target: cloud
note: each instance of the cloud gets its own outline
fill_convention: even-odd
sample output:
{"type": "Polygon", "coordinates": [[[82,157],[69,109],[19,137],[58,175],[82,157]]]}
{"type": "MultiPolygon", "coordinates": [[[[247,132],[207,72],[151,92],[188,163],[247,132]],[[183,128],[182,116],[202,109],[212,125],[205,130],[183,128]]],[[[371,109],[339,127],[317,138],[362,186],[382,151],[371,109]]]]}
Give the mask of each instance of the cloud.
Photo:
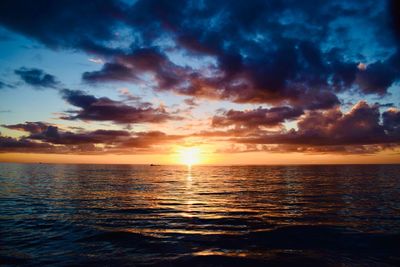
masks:
{"type": "Polygon", "coordinates": [[[240,127],[251,128],[263,126],[264,127],[279,126],[287,120],[292,120],[298,117],[303,114],[303,110],[284,106],[280,107],[266,108],[261,108],[250,110],[241,111],[233,110],[232,109],[223,113],[222,115],[218,116],[219,115],[212,117],[212,127],[225,127],[233,125],[240,128],[240,127]]]}
{"type": "Polygon", "coordinates": [[[139,103],[140,105],[141,97],[134,95],[129,91],[130,90],[126,88],[122,88],[118,90],[118,92],[122,98],[126,101],[129,101],[135,103],[139,103]]]}
{"type": "Polygon", "coordinates": [[[310,146],[341,146],[364,145],[369,145],[400,144],[400,132],[398,131],[400,123],[398,110],[390,110],[383,113],[383,123],[380,123],[380,117],[379,107],[374,105],[370,106],[364,101],[360,101],[347,113],[342,113],[338,108],[325,111],[312,111],[305,114],[298,122],[298,130],[292,129],[288,131],[275,134],[269,134],[248,138],[238,138],[236,141],[240,143],[265,144],[276,144],[297,145],[301,146],[305,145],[310,146]]]}
{"type": "Polygon", "coordinates": [[[34,87],[39,89],[48,88],[57,88],[60,84],[57,80],[55,76],[46,73],[42,70],[34,68],[29,68],[21,67],[21,68],[14,71],[14,73],[18,75],[24,82],[34,87]]]}
{"type": "Polygon", "coordinates": [[[375,93],[383,95],[383,94],[387,93],[387,89],[399,79],[398,74],[398,70],[392,66],[390,62],[381,62],[379,61],[369,65],[364,69],[361,70],[357,75],[356,82],[360,88],[364,93],[375,93]]]}
{"type": "Polygon", "coordinates": [[[285,1],[254,1],[250,4],[245,0],[231,1],[162,1],[140,0],[130,4],[120,1],[101,1],[95,5],[80,1],[47,1],[41,0],[26,4],[19,1],[2,1],[0,5],[0,23],[8,28],[26,35],[54,48],[78,49],[100,57],[105,62],[100,70],[83,73],[82,78],[87,82],[94,83],[120,81],[137,83],[150,75],[152,80],[147,86],[157,91],[169,91],[198,98],[222,99],[240,103],[266,103],[280,105],[296,105],[308,110],[331,108],[339,103],[336,93],[357,90],[363,94],[385,95],[390,87],[398,83],[400,74],[398,31],[397,5],[394,0],[387,4],[378,1],[326,1],[317,3],[285,1]],[[173,53],[185,57],[184,63],[174,60],[173,53]],[[341,26],[345,20],[347,27],[341,26]],[[368,63],[360,65],[361,60],[368,63]],[[381,52],[372,55],[375,50],[381,52]]]}
{"type": "Polygon", "coordinates": [[[83,79],[90,82],[94,82],[115,81],[135,81],[137,78],[134,73],[130,68],[118,63],[105,63],[100,71],[87,72],[83,73],[83,79]]]}
{"type": "Polygon", "coordinates": [[[390,108],[382,114],[383,122],[384,127],[388,134],[394,135],[396,136],[400,136],[400,112],[399,110],[394,108],[390,108]]]}
{"type": "Polygon", "coordinates": [[[318,146],[299,145],[283,144],[278,145],[276,144],[272,145],[244,144],[236,144],[227,148],[223,148],[218,150],[219,153],[240,153],[257,152],[280,153],[296,153],[315,154],[319,155],[324,154],[331,154],[350,155],[359,154],[357,155],[370,154],[374,154],[380,152],[384,150],[396,150],[398,146],[391,144],[365,145],[356,145],[346,146],[340,145],[318,146]]]}
{"type": "Polygon", "coordinates": [[[2,125],[3,127],[23,131],[30,134],[19,138],[5,137],[0,135],[0,152],[47,153],[93,153],[97,154],[112,153],[131,153],[141,151],[152,151],[153,147],[160,144],[164,146],[168,143],[186,138],[188,136],[182,135],[170,135],[160,131],[138,132],[133,132],[122,130],[107,130],[101,129],[90,131],[79,130],[74,132],[63,130],[56,126],[43,122],[28,122],[14,125],[2,125]],[[37,125],[38,127],[32,126],[37,125]]]}
{"type": "Polygon", "coordinates": [[[106,97],[102,97],[98,98],[92,95],[87,94],[82,91],[64,89],[61,92],[64,100],[65,100],[72,105],[80,109],[76,111],[69,111],[69,115],[62,117],[63,119],[70,120],[75,120],[77,119],[91,121],[110,121],[123,124],[136,123],[161,123],[170,120],[178,119],[178,117],[170,114],[162,107],[154,108],[149,102],[141,102],[136,105],[138,106],[131,106],[124,103],[124,102],[112,100],[106,97]]]}
{"type": "Polygon", "coordinates": [[[366,70],[367,66],[365,63],[360,62],[357,66],[358,69],[362,71],[366,70]]]}
{"type": "Polygon", "coordinates": [[[0,2],[0,23],[7,28],[35,39],[53,48],[76,48],[91,52],[104,54],[114,49],[107,48],[103,43],[113,38],[113,30],[115,26],[124,16],[122,10],[125,5],[118,1],[100,1],[95,4],[84,1],[71,0],[73,1],[61,0],[56,2],[49,0],[41,0],[29,2],[18,0],[6,0],[0,2]]]}
{"type": "Polygon", "coordinates": [[[225,144],[224,148],[218,148],[217,152],[232,153],[263,151],[285,153],[295,152],[302,153],[319,153],[328,154],[332,153],[349,154],[371,154],[390,149],[398,149],[400,144],[400,111],[394,108],[390,108],[381,114],[377,105],[370,105],[364,101],[360,101],[348,112],[344,113],[338,108],[322,111],[308,111],[301,116],[291,109],[287,107],[241,111],[225,112],[223,119],[218,126],[224,126],[234,125],[238,127],[212,131],[202,131],[184,135],[176,134],[170,134],[159,131],[143,131],[135,132],[124,130],[107,130],[101,129],[90,131],[84,130],[79,128],[75,130],[65,130],[45,122],[29,122],[12,125],[1,125],[5,128],[23,131],[29,134],[18,139],[9,137],[0,136],[0,152],[68,153],[75,154],[88,153],[92,154],[119,153],[154,152],[167,151],[170,146],[177,143],[183,144],[187,138],[195,140],[200,138],[204,143],[216,142],[225,144]],[[267,124],[278,125],[288,117],[295,116],[299,116],[297,123],[297,129],[286,130],[282,127],[271,129],[261,127],[267,124]],[[226,145],[231,145],[227,149],[226,145]]]}
{"type": "Polygon", "coordinates": [[[1,89],[10,88],[15,88],[15,86],[11,84],[4,82],[0,80],[0,91],[1,89]]]}
{"type": "MultiPolygon", "coordinates": [[[[367,19],[374,5],[371,1],[364,5],[355,3],[353,6],[330,2],[323,4],[292,4],[292,10],[288,5],[258,1],[249,5],[243,1],[208,3],[203,6],[192,2],[184,2],[182,8],[176,9],[176,3],[145,1],[139,1],[127,12],[133,16],[125,22],[139,31],[145,39],[147,35],[145,31],[153,30],[159,38],[166,36],[173,39],[177,50],[197,57],[212,56],[217,62],[206,71],[193,67],[184,67],[173,64],[167,55],[168,51],[161,47],[135,48],[129,53],[115,56],[111,65],[105,64],[102,70],[83,74],[85,81],[138,81],[137,73],[150,72],[158,83],[154,89],[163,91],[168,90],[180,94],[198,97],[224,99],[239,103],[287,103],[301,106],[307,109],[328,109],[340,103],[334,92],[357,88],[364,94],[385,94],[388,88],[399,80],[398,68],[391,64],[392,58],[372,62],[367,69],[360,69],[356,56],[356,51],[343,51],[336,49],[324,49],[321,44],[329,39],[330,29],[335,21],[342,16],[351,16],[354,20],[362,18],[367,19]],[[295,20],[294,9],[301,19],[295,20]],[[355,55],[352,57],[342,57],[346,53],[355,55]],[[335,13],[326,13],[334,7],[335,13]],[[214,25],[208,25],[209,21],[214,21],[214,25]],[[315,19],[307,21],[307,16],[315,19]],[[163,13],[158,12],[162,5],[163,13]],[[197,23],[186,23],[193,20],[197,23]],[[304,38],[303,34],[312,38],[304,38]],[[143,64],[145,57],[147,64],[143,64]]],[[[369,45],[367,40],[365,46],[369,45]]]]}
{"type": "Polygon", "coordinates": [[[0,152],[33,152],[37,153],[38,152],[42,152],[47,153],[52,151],[53,146],[48,144],[35,142],[23,138],[19,139],[8,137],[2,136],[0,133],[0,152]]]}
{"type": "Polygon", "coordinates": [[[184,103],[189,106],[191,107],[195,107],[199,105],[194,98],[186,98],[185,100],[184,98],[184,103]]]}
{"type": "Polygon", "coordinates": [[[104,64],[104,61],[100,58],[90,58],[88,59],[91,63],[92,62],[96,64],[104,64]]]}
{"type": "MultiPolygon", "coordinates": [[[[286,102],[296,105],[302,105],[308,109],[330,108],[340,102],[334,93],[324,88],[317,90],[308,87],[305,80],[300,83],[300,78],[296,81],[289,81],[289,75],[296,75],[296,63],[301,66],[302,62],[295,62],[291,59],[285,58],[286,55],[295,53],[284,50],[272,53],[264,56],[278,61],[276,62],[263,62],[259,62],[255,65],[246,66],[239,55],[223,55],[222,61],[219,66],[209,66],[209,72],[214,74],[210,76],[203,75],[203,71],[188,67],[184,67],[174,64],[165,54],[155,47],[135,50],[128,54],[116,55],[113,62],[104,64],[101,70],[84,73],[82,77],[85,81],[93,83],[114,81],[135,82],[141,82],[143,74],[152,74],[154,84],[152,88],[157,91],[171,91],[179,94],[202,98],[225,99],[240,103],[275,103],[286,102]],[[235,67],[235,63],[241,65],[235,67]]],[[[294,49],[294,46],[289,49],[294,49]]]]}
{"type": "Polygon", "coordinates": [[[68,131],[61,131],[55,126],[48,126],[47,129],[39,133],[31,134],[28,138],[34,140],[39,140],[43,141],[47,143],[68,145],[89,144],[111,144],[119,142],[122,139],[129,137],[130,133],[126,131],[116,130],[99,130],[88,132],[80,132],[76,133],[68,131]]]}
{"type": "Polygon", "coordinates": [[[174,88],[179,87],[187,74],[188,74],[188,70],[173,63],[169,60],[167,56],[154,47],[150,47],[148,48],[142,48],[134,50],[130,53],[121,55],[116,55],[113,62],[104,64],[101,70],[83,73],[82,77],[86,82],[93,83],[114,81],[135,82],[139,82],[143,80],[141,77],[145,74],[153,74],[153,80],[157,85],[153,88],[160,91],[169,90],[175,90],[174,88]]]}
{"type": "Polygon", "coordinates": [[[28,132],[32,134],[40,133],[47,129],[49,125],[48,123],[40,122],[27,122],[18,124],[10,125],[0,125],[3,127],[14,130],[23,131],[28,132]]]}
{"type": "Polygon", "coordinates": [[[187,136],[181,135],[169,135],[165,133],[158,131],[150,131],[148,132],[140,132],[136,133],[136,136],[132,137],[125,141],[120,144],[119,147],[124,148],[133,148],[131,147],[138,148],[145,148],[158,144],[164,145],[169,142],[173,142],[179,140],[181,140],[187,136]]]}

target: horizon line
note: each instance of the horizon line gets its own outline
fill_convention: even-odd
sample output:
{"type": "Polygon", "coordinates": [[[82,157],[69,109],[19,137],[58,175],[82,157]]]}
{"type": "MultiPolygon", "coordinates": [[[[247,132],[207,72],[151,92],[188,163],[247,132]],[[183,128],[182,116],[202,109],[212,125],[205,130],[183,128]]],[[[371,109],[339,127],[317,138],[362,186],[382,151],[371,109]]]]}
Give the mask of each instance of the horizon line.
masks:
{"type": "MultiPolygon", "coordinates": [[[[282,164],[278,163],[270,164],[266,163],[262,164],[194,164],[190,166],[190,167],[230,167],[263,166],[339,166],[362,165],[376,165],[374,166],[383,165],[400,165],[400,162],[396,163],[292,163],[286,164],[282,163],[282,164]]],[[[70,162],[25,162],[9,161],[11,162],[4,161],[0,161],[0,164],[23,164],[46,165],[125,165],[142,166],[157,167],[166,166],[177,167],[175,166],[189,167],[189,166],[184,164],[168,164],[146,163],[92,163],[82,162],[80,163],[70,162]]]]}

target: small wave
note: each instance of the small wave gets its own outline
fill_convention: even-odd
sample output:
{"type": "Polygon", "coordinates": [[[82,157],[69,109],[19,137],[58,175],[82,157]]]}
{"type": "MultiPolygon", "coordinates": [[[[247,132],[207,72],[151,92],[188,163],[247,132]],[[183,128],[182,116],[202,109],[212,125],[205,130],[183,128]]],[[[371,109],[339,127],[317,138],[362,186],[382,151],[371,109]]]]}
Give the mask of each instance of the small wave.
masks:
{"type": "Polygon", "coordinates": [[[166,208],[160,209],[151,209],[147,208],[145,209],[137,208],[134,208],[130,209],[116,209],[104,210],[104,212],[111,213],[130,214],[159,214],[172,213],[176,213],[179,211],[172,209],[164,209],[166,208]]]}

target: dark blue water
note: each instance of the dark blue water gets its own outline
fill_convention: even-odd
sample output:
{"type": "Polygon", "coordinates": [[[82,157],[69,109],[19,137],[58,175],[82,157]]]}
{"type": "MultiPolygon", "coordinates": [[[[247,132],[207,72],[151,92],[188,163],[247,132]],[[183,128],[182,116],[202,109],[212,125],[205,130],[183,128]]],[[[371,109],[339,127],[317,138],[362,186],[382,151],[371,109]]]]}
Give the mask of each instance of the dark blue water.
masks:
{"type": "Polygon", "coordinates": [[[97,165],[0,164],[0,264],[14,266],[127,266],[155,265],[160,266],[382,266],[400,266],[400,165],[341,166],[193,167],[190,171],[185,167],[159,166],[97,165]]]}

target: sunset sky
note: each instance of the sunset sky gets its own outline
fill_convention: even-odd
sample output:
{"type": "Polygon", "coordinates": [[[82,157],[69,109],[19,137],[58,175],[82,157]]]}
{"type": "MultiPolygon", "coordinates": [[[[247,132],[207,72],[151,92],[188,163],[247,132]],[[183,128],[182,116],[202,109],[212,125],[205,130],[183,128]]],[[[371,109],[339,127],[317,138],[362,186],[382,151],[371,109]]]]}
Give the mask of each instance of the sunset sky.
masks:
{"type": "Polygon", "coordinates": [[[186,163],[185,158],[193,156],[193,163],[210,164],[302,164],[325,163],[400,163],[400,47],[399,4],[394,1],[261,1],[254,0],[136,1],[35,1],[1,0],[0,9],[0,161],[22,162],[175,164],[186,163]]]}

